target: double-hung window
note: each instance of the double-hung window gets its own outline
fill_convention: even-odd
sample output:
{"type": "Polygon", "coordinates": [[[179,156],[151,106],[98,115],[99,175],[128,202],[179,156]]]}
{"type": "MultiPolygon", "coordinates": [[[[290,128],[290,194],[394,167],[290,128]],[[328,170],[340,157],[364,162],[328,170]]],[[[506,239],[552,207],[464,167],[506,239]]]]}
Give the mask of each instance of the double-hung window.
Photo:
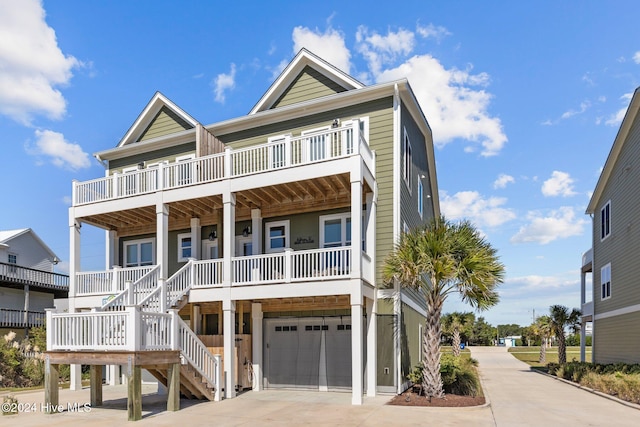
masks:
{"type": "Polygon", "coordinates": [[[406,129],[404,130],[403,149],[403,178],[410,192],[411,191],[412,161],[412,150],[410,141],[406,129]]]}
{"type": "Polygon", "coordinates": [[[155,261],[154,239],[145,239],[143,240],[128,241],[124,243],[125,267],[133,267],[154,265],[155,261]]]}
{"type": "Polygon", "coordinates": [[[288,219],[283,221],[278,221],[267,223],[265,225],[265,248],[267,253],[281,252],[290,245],[289,229],[290,225],[290,221],[288,219]]]}
{"type": "Polygon", "coordinates": [[[184,233],[178,235],[178,262],[187,262],[192,255],[192,244],[193,244],[192,240],[191,233],[184,233]]]}
{"type": "Polygon", "coordinates": [[[601,232],[601,240],[603,240],[611,234],[611,201],[608,201],[605,205],[601,210],[600,214],[601,232]]]}
{"type": "Polygon", "coordinates": [[[611,297],[611,262],[601,268],[601,299],[603,300],[607,299],[611,297]]]}

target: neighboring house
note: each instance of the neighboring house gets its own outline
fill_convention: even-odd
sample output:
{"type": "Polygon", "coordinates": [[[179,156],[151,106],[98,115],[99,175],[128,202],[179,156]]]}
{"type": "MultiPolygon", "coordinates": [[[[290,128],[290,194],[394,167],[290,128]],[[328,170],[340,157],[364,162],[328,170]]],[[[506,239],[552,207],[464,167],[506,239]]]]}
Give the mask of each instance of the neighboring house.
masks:
{"type": "MultiPolygon", "coordinates": [[[[309,52],[302,49],[247,115],[204,126],[160,93],[156,93],[117,146],[95,155],[106,166],[106,177],[74,184],[70,218],[71,282],[69,309],[82,314],[51,314],[51,350],[79,350],[72,361],[67,353],[51,354],[54,363],[86,363],[83,352],[123,349],[147,350],[179,347],[183,358],[216,390],[224,388],[227,397],[233,397],[237,388],[293,388],[323,390],[351,390],[353,404],[361,404],[363,394],[374,395],[378,391],[399,392],[406,388],[406,374],[420,361],[420,340],[426,312],[423,297],[416,292],[382,284],[381,267],[402,232],[440,215],[431,131],[407,79],[366,86],[309,52]],[[81,272],[81,229],[88,226],[106,230],[108,271],[81,272]],[[226,383],[221,385],[196,358],[210,359],[207,352],[189,353],[204,347],[223,354],[226,383]],[[151,313],[135,319],[142,335],[132,344],[129,327],[138,310],[151,313]],[[99,331],[94,342],[79,336],[83,330],[99,331]],[[179,345],[164,333],[166,327],[181,337],[179,345]],[[93,326],[73,329],[74,321],[93,326]],[[116,313],[123,316],[105,326],[116,313]],[[187,324],[175,319],[173,308],[187,324]],[[64,337],[60,330],[75,330],[64,337]]],[[[170,369],[141,360],[150,354],[140,352],[139,366],[152,372],[160,380],[169,384],[170,369]]],[[[182,379],[182,394],[213,399],[213,395],[182,379]]],[[[161,366],[173,366],[176,359],[166,358],[161,366]]],[[[107,356],[99,361],[93,364],[108,364],[107,356]]]]}
{"type": "Polygon", "coordinates": [[[23,229],[0,231],[0,334],[4,335],[10,330],[18,331],[36,326],[42,326],[45,322],[45,308],[54,308],[54,298],[66,298],[68,291],[68,276],[54,273],[54,265],[58,263],[58,258],[44,242],[29,228],[23,229]]]}
{"type": "Polygon", "coordinates": [[[586,211],[592,217],[593,225],[592,249],[584,254],[582,264],[582,330],[586,331],[586,322],[592,322],[593,348],[593,363],[613,363],[617,362],[640,363],[640,287],[637,282],[640,272],[640,197],[640,123],[638,112],[640,105],[640,88],[635,91],[616,137],[586,211]],[[586,275],[592,271],[592,298],[587,298],[586,275]]]}

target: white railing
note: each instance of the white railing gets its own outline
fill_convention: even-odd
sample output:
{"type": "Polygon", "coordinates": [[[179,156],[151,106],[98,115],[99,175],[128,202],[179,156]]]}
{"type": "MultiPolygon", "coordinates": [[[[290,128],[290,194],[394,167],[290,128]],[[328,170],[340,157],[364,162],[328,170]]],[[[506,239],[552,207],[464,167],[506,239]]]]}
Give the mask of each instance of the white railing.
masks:
{"type": "Polygon", "coordinates": [[[223,284],[223,259],[215,259],[211,260],[193,261],[194,274],[193,285],[194,287],[219,286],[223,284]]]}
{"type": "Polygon", "coordinates": [[[238,257],[232,258],[233,283],[238,285],[247,284],[286,282],[291,277],[287,274],[290,270],[286,264],[286,260],[290,260],[290,256],[284,253],[258,255],[238,257]]]}
{"type": "Polygon", "coordinates": [[[220,357],[212,355],[207,348],[197,336],[182,319],[176,316],[179,330],[179,339],[180,343],[179,347],[183,356],[196,370],[205,379],[215,388],[215,396],[214,400],[220,400],[221,376],[221,368],[220,357]]]}
{"type": "MultiPolygon", "coordinates": [[[[153,292],[157,288],[158,278],[161,266],[157,265],[151,267],[134,282],[127,281],[128,286],[125,285],[125,289],[113,298],[107,300],[100,309],[103,310],[116,311],[123,310],[126,305],[138,305],[153,292]]],[[[116,269],[116,275],[120,275],[120,269],[116,269]]],[[[122,274],[123,277],[129,277],[132,275],[122,274]]]]}
{"type": "Polygon", "coordinates": [[[172,314],[168,313],[148,312],[144,311],[140,312],[141,320],[140,324],[141,328],[141,336],[142,340],[141,345],[141,350],[165,350],[172,349],[172,338],[171,334],[172,328],[172,314]]]}
{"type": "Polygon", "coordinates": [[[172,308],[189,290],[193,284],[193,270],[194,260],[190,259],[188,263],[181,268],[168,279],[166,283],[167,289],[167,307],[172,308]]]}
{"type": "Polygon", "coordinates": [[[349,277],[351,274],[350,262],[351,256],[351,246],[342,246],[340,247],[291,252],[292,259],[291,264],[292,268],[291,281],[300,281],[312,279],[332,279],[344,277],[349,277]]]}
{"type": "Polygon", "coordinates": [[[105,271],[100,271],[80,272],[76,273],[76,296],[80,295],[95,294],[118,294],[124,290],[126,282],[135,282],[158,266],[144,266],[142,267],[133,267],[125,268],[115,267],[111,270],[105,271]]]}
{"type": "Polygon", "coordinates": [[[115,312],[63,313],[55,313],[47,310],[47,350],[135,350],[136,344],[135,337],[128,336],[127,331],[131,326],[132,319],[129,311],[115,312]]]}
{"type": "Polygon", "coordinates": [[[161,164],[155,167],[124,173],[116,173],[107,177],[84,182],[74,181],[72,191],[73,205],[76,206],[121,198],[216,181],[229,178],[324,161],[360,154],[372,173],[374,168],[373,155],[359,127],[359,121],[354,120],[352,124],[293,137],[287,136],[278,141],[240,149],[227,148],[225,152],[170,164],[161,164]]]}

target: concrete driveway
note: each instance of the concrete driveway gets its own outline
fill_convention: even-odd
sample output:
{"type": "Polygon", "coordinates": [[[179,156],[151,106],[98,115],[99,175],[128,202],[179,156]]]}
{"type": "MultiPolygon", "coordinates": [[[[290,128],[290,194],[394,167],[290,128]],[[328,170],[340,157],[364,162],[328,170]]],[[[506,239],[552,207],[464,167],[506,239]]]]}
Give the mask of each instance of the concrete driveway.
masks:
{"type": "MultiPolygon", "coordinates": [[[[209,425],[222,426],[297,426],[302,425],[325,426],[475,426],[543,426],[555,424],[565,426],[640,426],[640,411],[530,371],[527,365],[510,356],[504,348],[471,348],[473,358],[479,359],[482,378],[490,405],[473,408],[423,408],[390,406],[386,404],[393,396],[365,397],[362,406],[351,406],[351,393],[279,390],[243,393],[236,398],[217,402],[199,402],[182,399],[180,412],[165,412],[165,397],[155,394],[155,387],[143,386],[143,419],[134,425],[173,426],[209,425]]],[[[53,426],[112,426],[126,423],[126,386],[104,386],[103,391],[104,406],[86,411],[68,411],[52,415],[44,414],[41,407],[44,395],[42,391],[21,393],[17,395],[21,404],[30,409],[14,416],[0,416],[0,424],[24,427],[48,425],[53,426]]],[[[60,390],[60,404],[82,405],[89,401],[89,389],[78,391],[60,390]]]]}

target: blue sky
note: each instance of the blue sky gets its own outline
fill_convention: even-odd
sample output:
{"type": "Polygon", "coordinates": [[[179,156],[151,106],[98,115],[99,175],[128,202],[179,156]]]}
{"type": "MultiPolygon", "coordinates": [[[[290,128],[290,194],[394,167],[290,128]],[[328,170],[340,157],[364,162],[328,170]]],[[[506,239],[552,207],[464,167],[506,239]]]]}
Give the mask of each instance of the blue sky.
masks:
{"type": "MultiPolygon", "coordinates": [[[[305,47],[369,85],[407,76],[433,130],[442,211],[451,219],[469,218],[498,250],[507,271],[499,305],[482,314],[492,324],[530,324],[533,313],[544,314],[552,303],[578,307],[581,254],[591,246],[590,219],[584,212],[632,93],[640,83],[640,28],[637,23],[640,4],[633,1],[600,2],[512,1],[478,2],[371,1],[365,2],[255,2],[137,1],[133,2],[0,0],[0,172],[3,205],[0,211],[0,229],[32,228],[63,261],[58,270],[68,271],[68,212],[72,179],[87,180],[104,176],[103,167],[91,154],[114,147],[156,91],[164,94],[204,125],[246,114],[301,47],[305,47]]],[[[102,232],[83,226],[82,270],[104,269],[102,232]]],[[[465,306],[449,300],[444,311],[465,310],[465,306]]]]}

